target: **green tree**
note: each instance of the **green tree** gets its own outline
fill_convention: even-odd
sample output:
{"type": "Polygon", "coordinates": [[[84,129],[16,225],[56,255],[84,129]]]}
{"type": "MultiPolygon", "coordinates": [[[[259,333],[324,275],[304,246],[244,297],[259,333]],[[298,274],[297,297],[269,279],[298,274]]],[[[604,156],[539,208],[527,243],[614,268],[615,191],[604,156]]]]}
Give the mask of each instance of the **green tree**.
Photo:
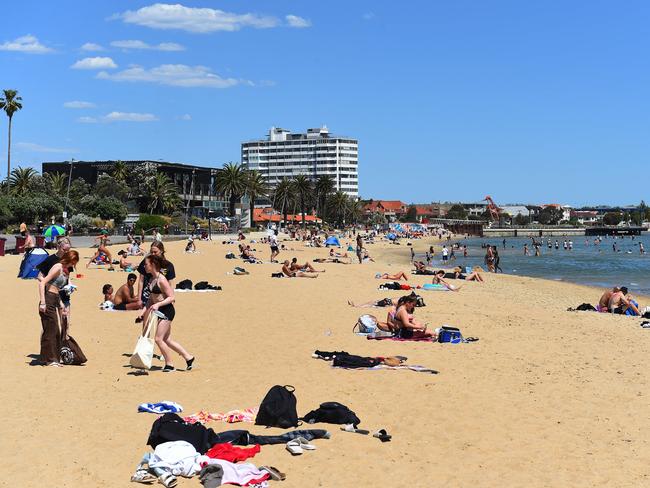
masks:
{"type": "Polygon", "coordinates": [[[13,213],[11,212],[7,196],[0,196],[0,228],[3,228],[10,224],[14,219],[13,213]]]}
{"type": "Polygon", "coordinates": [[[11,171],[11,135],[13,114],[22,109],[22,98],[18,94],[17,90],[5,89],[3,92],[4,96],[0,98],[0,109],[4,110],[9,120],[8,128],[7,171],[7,193],[9,190],[9,179],[11,171]]]}
{"type": "Polygon", "coordinates": [[[52,192],[59,195],[64,196],[66,192],[67,188],[67,177],[63,173],[58,172],[54,173],[46,173],[45,178],[52,192]]]}
{"type": "Polygon", "coordinates": [[[606,225],[616,226],[617,225],[623,220],[623,215],[619,212],[607,212],[603,217],[603,223],[606,225]]]}
{"type": "Polygon", "coordinates": [[[156,173],[147,190],[147,194],[149,202],[149,213],[153,214],[155,210],[170,213],[177,209],[181,204],[178,187],[170,180],[168,176],[162,173],[156,173]]]}
{"type": "Polygon", "coordinates": [[[287,227],[287,216],[289,212],[289,208],[294,204],[294,197],[292,181],[285,178],[282,178],[273,191],[273,208],[282,213],[284,220],[284,226],[287,227]]]}
{"type": "Polygon", "coordinates": [[[126,217],[127,213],[126,205],[117,198],[110,196],[100,196],[96,194],[84,196],[81,201],[81,210],[83,214],[107,220],[111,219],[120,224],[126,217]]]}
{"type": "Polygon", "coordinates": [[[129,168],[125,162],[121,161],[116,161],[113,165],[111,176],[116,180],[122,182],[126,182],[129,176],[129,168]]]}
{"type": "Polygon", "coordinates": [[[250,209],[251,227],[253,227],[253,215],[256,198],[264,198],[268,196],[270,191],[270,188],[266,181],[261,173],[255,170],[246,171],[247,180],[246,178],[246,193],[248,194],[250,202],[250,209]]]}
{"type": "Polygon", "coordinates": [[[29,194],[32,189],[38,174],[36,170],[32,168],[26,168],[18,167],[11,171],[9,182],[11,193],[18,196],[23,196],[29,194]]]}
{"type": "Polygon", "coordinates": [[[547,206],[542,209],[539,214],[538,219],[539,222],[544,225],[557,225],[561,220],[563,216],[563,213],[561,209],[556,207],[551,206],[547,206]]]}
{"type": "MultiPolygon", "coordinates": [[[[68,207],[69,205],[69,214],[78,213],[81,203],[82,198],[87,195],[91,193],[91,188],[89,184],[82,178],[77,178],[72,180],[70,185],[68,207]]],[[[68,194],[67,189],[67,180],[66,183],[66,190],[62,197],[67,197],[68,194]]]]}
{"type": "Polygon", "coordinates": [[[345,192],[338,190],[329,198],[329,209],[332,215],[335,219],[338,227],[344,227],[350,210],[349,196],[345,192]]]}
{"type": "Polygon", "coordinates": [[[336,186],[334,178],[329,175],[321,175],[316,181],[314,186],[316,198],[316,210],[317,216],[324,220],[326,219],[327,201],[328,197],[332,194],[336,186]]]}
{"type": "Polygon", "coordinates": [[[523,226],[527,225],[529,221],[529,217],[525,216],[522,214],[517,214],[514,219],[514,223],[519,226],[523,226]]]}
{"type": "Polygon", "coordinates": [[[407,210],[405,217],[405,221],[408,222],[415,222],[417,219],[417,209],[415,205],[410,205],[407,210]]]}
{"type": "Polygon", "coordinates": [[[456,219],[465,220],[467,217],[467,212],[463,206],[459,204],[453,204],[447,212],[446,217],[450,219],[456,219]]]}
{"type": "Polygon", "coordinates": [[[126,202],[129,195],[129,188],[125,182],[107,174],[101,174],[98,178],[93,190],[93,194],[99,197],[113,197],[122,202],[126,202]]]}
{"type": "Polygon", "coordinates": [[[235,205],[241,198],[245,194],[247,185],[247,171],[242,164],[229,162],[225,164],[222,168],[218,169],[215,176],[214,187],[215,192],[219,193],[228,198],[229,204],[229,215],[234,218],[235,212],[235,205]]]}
{"type": "Polygon", "coordinates": [[[305,216],[307,211],[307,207],[310,203],[314,189],[311,179],[305,175],[300,174],[300,175],[295,176],[292,182],[293,190],[295,195],[295,199],[299,206],[302,218],[302,226],[304,230],[306,226],[305,216]]]}

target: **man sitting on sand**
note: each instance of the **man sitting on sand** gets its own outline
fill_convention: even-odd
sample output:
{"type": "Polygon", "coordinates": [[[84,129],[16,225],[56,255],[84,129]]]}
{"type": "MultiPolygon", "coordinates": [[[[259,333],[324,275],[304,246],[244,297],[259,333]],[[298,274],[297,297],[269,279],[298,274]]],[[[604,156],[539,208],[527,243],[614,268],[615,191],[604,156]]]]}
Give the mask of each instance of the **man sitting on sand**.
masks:
{"type": "Polygon", "coordinates": [[[308,272],[298,271],[291,271],[290,264],[289,260],[285,260],[283,264],[282,269],[282,273],[288,277],[298,277],[317,278],[318,274],[308,272]]]}
{"type": "Polygon", "coordinates": [[[625,314],[629,310],[633,313],[627,314],[637,316],[641,315],[636,304],[628,295],[628,289],[625,287],[621,287],[618,291],[612,294],[608,306],[609,312],[617,314],[625,314]]]}
{"type": "Polygon", "coordinates": [[[114,305],[114,310],[138,310],[142,308],[140,300],[137,298],[134,286],[137,280],[137,276],[133,273],[130,273],[127,278],[127,282],[118,289],[113,297],[113,287],[109,284],[104,285],[102,291],[104,295],[104,301],[111,301],[114,305]]]}
{"type": "Polygon", "coordinates": [[[119,263],[120,269],[127,271],[131,271],[134,267],[132,263],[128,262],[126,258],[128,254],[126,250],[120,250],[118,253],[119,259],[119,263]]]}
{"type": "Polygon", "coordinates": [[[294,257],[291,262],[290,269],[292,271],[304,271],[308,272],[313,273],[325,272],[325,270],[317,270],[308,262],[307,262],[303,265],[298,264],[297,262],[297,258],[294,257]]]}
{"type": "Polygon", "coordinates": [[[606,313],[609,312],[609,304],[611,299],[614,294],[620,291],[619,287],[615,287],[611,290],[608,290],[604,292],[600,299],[597,307],[597,311],[606,313]]]}
{"type": "Polygon", "coordinates": [[[420,261],[414,261],[413,263],[416,269],[413,274],[420,275],[434,275],[435,273],[433,270],[427,269],[426,265],[424,262],[420,261]]]}

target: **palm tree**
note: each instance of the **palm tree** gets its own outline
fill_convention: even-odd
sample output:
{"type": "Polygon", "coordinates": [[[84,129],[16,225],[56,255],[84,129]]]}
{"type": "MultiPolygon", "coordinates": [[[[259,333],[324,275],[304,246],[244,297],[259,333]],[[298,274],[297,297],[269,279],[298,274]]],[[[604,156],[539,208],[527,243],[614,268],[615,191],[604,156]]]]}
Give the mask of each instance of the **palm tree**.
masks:
{"type": "Polygon", "coordinates": [[[278,184],[277,184],[273,193],[273,207],[278,211],[282,212],[284,220],[285,230],[287,226],[287,215],[289,211],[289,207],[294,203],[294,193],[292,181],[283,177],[278,184]]]}
{"type": "Polygon", "coordinates": [[[302,215],[302,226],[304,230],[306,226],[305,216],[306,212],[306,208],[312,196],[313,190],[312,180],[305,175],[300,174],[300,175],[295,176],[292,182],[293,190],[302,215]]]}
{"type": "Polygon", "coordinates": [[[28,168],[16,167],[11,173],[9,182],[11,190],[11,192],[18,196],[22,196],[28,194],[30,191],[38,174],[36,170],[32,168],[28,168]]]}
{"type": "Polygon", "coordinates": [[[179,194],[178,187],[170,180],[168,176],[162,173],[157,173],[149,185],[148,190],[148,197],[150,201],[148,206],[151,214],[153,214],[154,210],[172,212],[182,203],[179,194]]]}
{"type": "Polygon", "coordinates": [[[322,219],[324,219],[327,198],[334,191],[335,187],[335,182],[332,176],[328,175],[321,175],[317,180],[315,184],[316,203],[317,205],[316,212],[318,216],[322,219]]]}
{"type": "Polygon", "coordinates": [[[119,181],[126,182],[129,175],[129,169],[127,165],[122,161],[116,161],[113,166],[112,177],[119,181]]]}
{"type": "Polygon", "coordinates": [[[349,211],[349,198],[347,194],[339,190],[331,196],[329,203],[331,213],[336,219],[337,223],[341,228],[344,224],[349,211]]]}
{"type": "Polygon", "coordinates": [[[257,197],[264,198],[268,196],[270,189],[262,174],[256,170],[247,171],[246,192],[248,194],[250,201],[250,211],[251,227],[253,227],[253,213],[255,204],[255,200],[257,197]]]}
{"type": "Polygon", "coordinates": [[[224,165],[223,168],[217,170],[214,183],[215,191],[223,195],[229,199],[229,209],[230,217],[233,217],[235,213],[235,205],[241,198],[246,191],[247,179],[247,175],[246,170],[242,164],[229,162],[224,165]]]}
{"type": "Polygon", "coordinates": [[[58,195],[64,195],[66,191],[67,183],[67,176],[59,172],[54,173],[46,173],[45,177],[48,184],[54,193],[58,195]]]}
{"type": "Polygon", "coordinates": [[[4,110],[9,119],[8,132],[8,145],[7,168],[7,193],[9,190],[9,180],[11,169],[11,136],[12,120],[14,113],[21,109],[22,109],[22,98],[17,95],[17,90],[5,89],[4,91],[4,97],[0,97],[0,109],[4,110]]]}

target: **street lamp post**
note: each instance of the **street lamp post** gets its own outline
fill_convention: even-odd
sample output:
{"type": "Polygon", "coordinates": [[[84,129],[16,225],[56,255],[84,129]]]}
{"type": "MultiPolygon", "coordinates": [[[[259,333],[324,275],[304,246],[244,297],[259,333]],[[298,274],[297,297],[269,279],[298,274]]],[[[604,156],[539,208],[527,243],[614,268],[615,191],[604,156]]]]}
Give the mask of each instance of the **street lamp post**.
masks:
{"type": "Polygon", "coordinates": [[[70,190],[72,173],[73,169],[74,158],[71,158],[70,164],[68,181],[66,197],[64,211],[64,216],[65,222],[67,225],[68,218],[68,214],[69,194],[70,190]]]}

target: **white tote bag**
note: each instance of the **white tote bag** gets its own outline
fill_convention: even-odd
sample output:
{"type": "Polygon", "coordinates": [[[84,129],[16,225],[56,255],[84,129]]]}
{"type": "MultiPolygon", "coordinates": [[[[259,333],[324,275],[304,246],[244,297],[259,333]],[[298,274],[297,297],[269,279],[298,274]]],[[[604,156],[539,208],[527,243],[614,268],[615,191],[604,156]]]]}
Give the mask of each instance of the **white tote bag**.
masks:
{"type": "Polygon", "coordinates": [[[154,338],[155,338],[158,321],[159,319],[153,313],[149,313],[146,327],[143,334],[139,337],[134,351],[130,359],[130,364],[132,367],[149,370],[151,368],[155,344],[154,338]]]}

